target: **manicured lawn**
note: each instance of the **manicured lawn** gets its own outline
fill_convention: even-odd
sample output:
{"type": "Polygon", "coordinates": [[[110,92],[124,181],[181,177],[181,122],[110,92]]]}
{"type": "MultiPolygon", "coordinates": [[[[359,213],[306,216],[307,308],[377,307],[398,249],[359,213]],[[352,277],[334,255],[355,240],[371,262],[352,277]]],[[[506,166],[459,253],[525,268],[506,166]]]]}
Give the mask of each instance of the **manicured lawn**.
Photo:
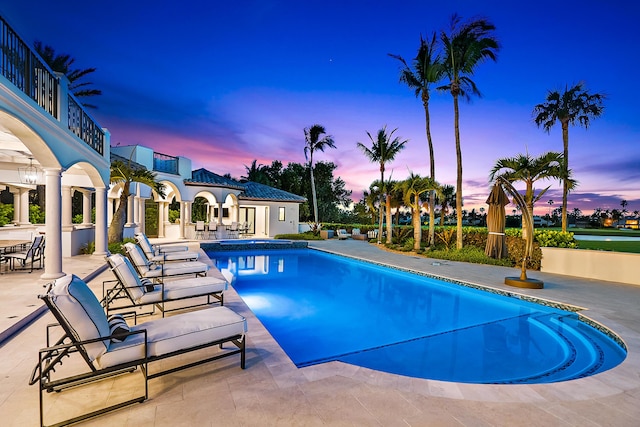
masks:
{"type": "Polygon", "coordinates": [[[640,253],[640,241],[591,241],[579,240],[578,243],[578,249],[584,249],[601,250],[623,252],[640,253]]]}
{"type": "Polygon", "coordinates": [[[611,228],[597,229],[593,229],[571,228],[567,231],[580,235],[593,235],[616,236],[627,236],[640,237],[640,230],[616,229],[611,228]]]}

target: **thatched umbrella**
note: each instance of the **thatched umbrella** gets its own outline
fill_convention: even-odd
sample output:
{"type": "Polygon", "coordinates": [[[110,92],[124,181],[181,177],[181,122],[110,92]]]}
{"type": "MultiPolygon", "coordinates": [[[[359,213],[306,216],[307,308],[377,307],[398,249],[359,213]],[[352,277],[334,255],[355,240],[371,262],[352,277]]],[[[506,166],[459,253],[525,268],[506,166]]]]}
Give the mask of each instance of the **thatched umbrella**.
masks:
{"type": "Polygon", "coordinates": [[[505,235],[505,211],[504,207],[510,202],[501,185],[495,183],[486,202],[489,206],[487,217],[488,236],[485,251],[486,255],[493,258],[500,259],[507,256],[507,251],[505,235]]]}

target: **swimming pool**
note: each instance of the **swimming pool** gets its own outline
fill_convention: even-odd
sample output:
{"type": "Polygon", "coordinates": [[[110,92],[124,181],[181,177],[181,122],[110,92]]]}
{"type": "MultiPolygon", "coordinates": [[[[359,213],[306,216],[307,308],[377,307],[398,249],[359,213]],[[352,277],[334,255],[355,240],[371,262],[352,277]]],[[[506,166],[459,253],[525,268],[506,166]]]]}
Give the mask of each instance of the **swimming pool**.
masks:
{"type": "Polygon", "coordinates": [[[508,297],[317,251],[316,250],[282,250],[208,253],[218,267],[234,275],[234,288],[295,364],[300,367],[336,360],[381,371],[421,378],[474,383],[534,383],[562,381],[592,375],[614,367],[627,357],[624,349],[610,337],[580,321],[576,313],[508,297]]]}

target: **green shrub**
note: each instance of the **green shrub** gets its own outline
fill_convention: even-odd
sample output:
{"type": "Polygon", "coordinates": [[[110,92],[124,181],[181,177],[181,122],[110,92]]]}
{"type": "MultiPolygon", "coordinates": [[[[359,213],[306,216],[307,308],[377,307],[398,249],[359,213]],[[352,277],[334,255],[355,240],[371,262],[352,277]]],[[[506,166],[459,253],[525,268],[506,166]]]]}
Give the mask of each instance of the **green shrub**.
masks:
{"type": "MultiPolygon", "coordinates": [[[[538,244],[541,247],[576,248],[577,244],[574,238],[574,234],[570,232],[563,232],[558,230],[538,229],[534,229],[534,242],[538,244]]],[[[520,237],[522,236],[522,229],[508,229],[504,232],[507,236],[520,237]]]]}
{"type": "Polygon", "coordinates": [[[169,222],[171,223],[175,223],[178,218],[179,220],[180,216],[180,212],[179,210],[175,210],[169,209],[169,222]]]}
{"type": "Polygon", "coordinates": [[[94,251],[95,253],[95,242],[93,241],[83,245],[80,249],[80,254],[92,254],[94,251]]]}
{"type": "Polygon", "coordinates": [[[108,249],[110,253],[114,254],[116,253],[125,254],[124,245],[126,243],[135,243],[135,239],[131,238],[126,238],[121,242],[117,242],[108,244],[108,249]]]}
{"type": "Polygon", "coordinates": [[[29,221],[33,224],[44,224],[45,222],[45,212],[42,211],[39,205],[30,205],[29,208],[29,221]]]}
{"type": "Polygon", "coordinates": [[[296,234],[282,234],[274,236],[274,239],[297,240],[324,240],[323,238],[318,235],[314,234],[312,231],[308,231],[308,232],[296,234]]]}
{"type": "MultiPolygon", "coordinates": [[[[508,259],[512,262],[512,266],[521,267],[522,259],[524,255],[525,243],[523,239],[519,237],[507,236],[506,243],[508,254],[508,259]]],[[[533,252],[530,257],[527,268],[533,270],[539,270],[541,265],[542,253],[540,246],[537,242],[534,242],[533,247],[533,252]]]]}
{"type": "Polygon", "coordinates": [[[4,225],[9,223],[13,220],[14,210],[13,205],[11,204],[4,204],[0,203],[0,226],[4,226],[4,225]]]}
{"type": "Polygon", "coordinates": [[[467,262],[480,264],[484,264],[506,266],[513,266],[513,261],[509,259],[502,259],[500,260],[487,257],[483,249],[473,246],[465,246],[461,249],[453,249],[449,250],[443,249],[437,249],[427,252],[426,255],[431,258],[451,260],[454,261],[467,262]]]}

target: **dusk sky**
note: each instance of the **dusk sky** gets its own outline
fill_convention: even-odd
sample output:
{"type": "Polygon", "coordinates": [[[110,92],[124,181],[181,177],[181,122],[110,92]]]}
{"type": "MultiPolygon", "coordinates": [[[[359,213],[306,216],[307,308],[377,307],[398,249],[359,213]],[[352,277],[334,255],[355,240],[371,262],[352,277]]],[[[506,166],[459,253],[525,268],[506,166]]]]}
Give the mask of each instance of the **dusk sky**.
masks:
{"type": "MultiPolygon", "coordinates": [[[[376,133],[384,124],[410,143],[387,168],[395,180],[405,179],[411,170],[427,177],[429,164],[422,104],[407,87],[398,82],[400,63],[386,54],[398,54],[409,60],[415,56],[421,35],[448,28],[451,15],[456,12],[464,19],[482,15],[494,23],[501,46],[497,62],[482,63],[473,77],[484,97],[460,104],[460,122],[464,175],[464,209],[483,207],[489,191],[488,173],[498,159],[528,152],[535,156],[551,150],[563,151],[560,124],[548,134],[533,123],[532,107],[544,101],[548,90],[559,90],[584,80],[589,91],[607,94],[604,116],[592,121],[589,129],[571,127],[569,165],[580,185],[569,197],[569,210],[578,207],[588,214],[595,208],[619,209],[622,198],[628,200],[628,211],[640,210],[640,111],[635,75],[640,66],[638,22],[640,3],[632,0],[534,1],[332,1],[254,1],[224,2],[207,0],[110,2],[33,0],[2,2],[0,12],[28,44],[38,40],[74,57],[78,68],[97,67],[91,79],[104,94],[90,101],[100,107],[91,114],[111,132],[111,145],[145,145],[161,153],[190,157],[194,168],[204,167],[216,173],[241,177],[254,158],[264,165],[275,161],[304,163],[304,128],[317,123],[324,125],[338,147],[315,155],[314,160],[332,161],[356,200],[379,174],[378,165],[370,163],[356,147],[357,141],[370,145],[366,132],[376,133]]],[[[435,147],[436,179],[441,183],[455,185],[456,169],[452,95],[432,92],[431,100],[432,133],[435,147]]],[[[561,205],[561,185],[551,181],[552,187],[539,204],[538,213],[547,213],[549,198],[561,205]]]]}

